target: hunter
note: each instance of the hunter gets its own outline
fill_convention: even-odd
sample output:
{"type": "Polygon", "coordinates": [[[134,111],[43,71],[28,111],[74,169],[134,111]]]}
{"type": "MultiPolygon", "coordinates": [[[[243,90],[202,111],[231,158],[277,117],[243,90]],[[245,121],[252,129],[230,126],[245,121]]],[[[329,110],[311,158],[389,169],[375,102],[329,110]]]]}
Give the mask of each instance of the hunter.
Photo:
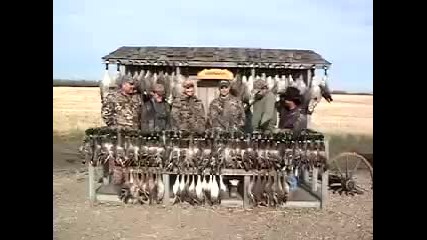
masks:
{"type": "Polygon", "coordinates": [[[259,132],[269,132],[274,131],[277,123],[277,111],[275,106],[276,100],[275,96],[268,88],[266,81],[259,79],[253,82],[254,88],[253,91],[254,97],[252,123],[253,130],[259,132]]]}
{"type": "Polygon", "coordinates": [[[278,109],[280,118],[279,119],[279,129],[290,129],[295,132],[299,132],[303,129],[307,128],[307,118],[302,112],[301,103],[302,105],[302,97],[298,89],[294,87],[288,87],[284,93],[280,95],[280,99],[278,109]]]}
{"type": "Polygon", "coordinates": [[[141,112],[142,100],[140,95],[135,92],[134,86],[135,82],[132,78],[127,76],[123,76],[119,84],[119,90],[112,92],[107,95],[102,103],[101,114],[104,121],[108,127],[116,127],[123,128],[140,129],[141,120],[141,112]]]}
{"type": "Polygon", "coordinates": [[[206,123],[204,107],[202,101],[195,96],[195,90],[194,83],[188,79],[183,82],[183,93],[178,97],[173,100],[172,105],[171,115],[172,121],[172,128],[178,130],[185,130],[193,132],[197,132],[201,133],[205,131],[205,127],[206,123]]]}
{"type": "Polygon", "coordinates": [[[165,100],[165,87],[161,84],[155,84],[151,92],[151,96],[149,100],[144,102],[142,106],[141,127],[142,131],[161,131],[170,129],[170,118],[171,106],[165,100]]]}

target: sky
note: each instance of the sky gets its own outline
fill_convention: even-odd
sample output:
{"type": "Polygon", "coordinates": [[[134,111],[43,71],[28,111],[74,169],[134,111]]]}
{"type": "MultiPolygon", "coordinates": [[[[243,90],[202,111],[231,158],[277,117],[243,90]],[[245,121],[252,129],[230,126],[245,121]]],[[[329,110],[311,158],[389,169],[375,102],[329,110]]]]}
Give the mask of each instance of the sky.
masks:
{"type": "Polygon", "coordinates": [[[98,80],[102,79],[104,67],[101,58],[122,46],[167,46],[277,48],[282,49],[311,49],[333,64],[328,72],[330,86],[334,90],[373,92],[373,0],[265,0],[261,1],[247,0],[144,0],[53,0],[53,79],[75,79],[98,80]]]}

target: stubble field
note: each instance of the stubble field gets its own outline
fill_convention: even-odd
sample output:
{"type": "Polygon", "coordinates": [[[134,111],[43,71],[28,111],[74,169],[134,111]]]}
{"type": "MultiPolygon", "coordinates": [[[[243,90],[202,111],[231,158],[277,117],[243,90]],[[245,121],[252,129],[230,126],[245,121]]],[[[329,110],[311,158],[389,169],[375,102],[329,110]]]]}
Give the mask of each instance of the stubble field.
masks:
{"type": "MultiPolygon", "coordinates": [[[[281,239],[373,239],[372,205],[372,192],[353,197],[329,194],[330,204],[324,209],[319,210],[307,209],[290,209],[274,212],[270,209],[244,210],[240,209],[194,208],[186,206],[161,206],[157,207],[141,206],[105,205],[90,206],[87,197],[88,189],[87,172],[81,164],[77,150],[79,142],[72,140],[66,141],[67,136],[82,132],[87,128],[103,125],[100,115],[101,104],[98,88],[65,87],[53,87],[53,126],[54,130],[53,157],[53,192],[54,214],[53,219],[54,239],[100,239],[104,240],[119,239],[281,239]]],[[[348,134],[372,136],[373,122],[373,96],[333,95],[334,102],[330,103],[322,101],[317,108],[312,120],[314,127],[327,134],[336,135],[348,134]]],[[[350,144],[339,139],[330,145],[350,144]]],[[[372,149],[372,142],[365,143],[367,149],[372,149]]]]}
{"type": "MultiPolygon", "coordinates": [[[[359,95],[333,95],[334,100],[331,104],[323,100],[318,106],[312,118],[313,127],[325,133],[342,134],[356,134],[371,135],[373,130],[373,96],[359,95]]],[[[53,121],[54,131],[61,134],[84,130],[90,127],[99,126],[103,124],[100,114],[101,105],[99,92],[99,88],[71,87],[53,87],[53,121]]]]}

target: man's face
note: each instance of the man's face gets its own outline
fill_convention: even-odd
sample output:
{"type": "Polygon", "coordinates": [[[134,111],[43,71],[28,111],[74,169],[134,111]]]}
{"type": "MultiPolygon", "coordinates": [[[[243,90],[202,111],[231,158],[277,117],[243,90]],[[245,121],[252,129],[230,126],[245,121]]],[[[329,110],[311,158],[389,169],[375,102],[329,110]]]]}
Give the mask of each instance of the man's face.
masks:
{"type": "Polygon", "coordinates": [[[221,86],[220,89],[220,95],[222,96],[226,96],[228,95],[230,91],[230,87],[228,86],[221,86]]]}
{"type": "Polygon", "coordinates": [[[267,89],[265,88],[256,88],[258,89],[253,89],[253,93],[255,97],[256,98],[258,99],[264,97],[267,91],[267,89]]]}
{"type": "Polygon", "coordinates": [[[122,84],[122,88],[123,92],[127,94],[130,94],[134,93],[134,83],[132,82],[126,82],[122,84]]]}
{"type": "Polygon", "coordinates": [[[184,94],[188,96],[193,96],[194,94],[194,86],[193,84],[189,84],[185,86],[184,87],[184,94]]]}
{"type": "Polygon", "coordinates": [[[155,101],[159,103],[163,101],[163,94],[157,92],[153,92],[153,97],[155,101]]]}
{"type": "Polygon", "coordinates": [[[296,105],[293,101],[285,100],[284,103],[286,109],[290,110],[295,108],[296,106],[296,105]]]}

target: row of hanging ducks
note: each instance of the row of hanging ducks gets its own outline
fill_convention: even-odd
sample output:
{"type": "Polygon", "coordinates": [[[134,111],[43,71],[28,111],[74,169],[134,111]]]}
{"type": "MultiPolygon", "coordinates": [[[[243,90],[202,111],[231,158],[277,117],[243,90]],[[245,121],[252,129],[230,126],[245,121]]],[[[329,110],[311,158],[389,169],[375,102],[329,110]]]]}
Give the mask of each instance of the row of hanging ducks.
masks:
{"type": "MultiPolygon", "coordinates": [[[[139,72],[135,71],[133,75],[129,71],[126,76],[133,78],[138,84],[138,90],[142,93],[148,93],[154,84],[159,83],[164,85],[167,99],[170,103],[174,98],[180,95],[183,91],[182,84],[186,77],[181,74],[173,72],[171,74],[162,71],[156,72],[142,70],[139,72]]],[[[242,75],[238,73],[232,82],[232,86],[236,89],[244,88],[247,92],[251,92],[255,80],[261,79],[267,82],[269,87],[275,94],[280,93],[285,91],[287,87],[292,86],[298,88],[303,95],[309,88],[304,81],[301,73],[289,74],[280,76],[277,74],[274,76],[268,76],[264,73],[254,76],[250,76],[242,75]]],[[[107,70],[105,70],[104,77],[100,84],[102,99],[106,95],[111,87],[115,87],[122,77],[118,71],[117,74],[113,79],[107,70]]],[[[316,76],[312,76],[311,88],[322,88],[324,93],[327,91],[330,97],[330,92],[327,83],[327,77],[326,75],[321,78],[316,76]]],[[[194,83],[197,88],[197,82],[194,82],[194,83]]]]}
{"type": "MultiPolygon", "coordinates": [[[[129,169],[125,171],[114,171],[113,175],[114,174],[124,175],[124,183],[119,197],[122,201],[126,203],[141,204],[162,204],[165,192],[165,186],[162,178],[162,174],[158,171],[158,172],[147,171],[143,172],[137,170],[129,169]]],[[[117,179],[119,177],[115,176],[113,177],[117,179]]]]}
{"type": "Polygon", "coordinates": [[[222,175],[203,175],[185,174],[177,175],[177,176],[172,188],[173,194],[174,195],[173,204],[182,203],[186,202],[192,205],[202,205],[206,204],[213,205],[219,205],[221,202],[221,197],[227,192],[227,188],[222,179],[222,175]]]}
{"type": "Polygon", "coordinates": [[[222,168],[235,169],[244,169],[247,171],[253,169],[267,169],[284,170],[292,167],[306,165],[310,167],[326,167],[326,154],[323,142],[300,143],[296,142],[290,145],[284,144],[278,144],[272,147],[238,145],[236,147],[233,142],[229,144],[205,145],[195,145],[191,147],[180,148],[174,145],[168,145],[164,146],[161,142],[157,144],[151,143],[151,146],[139,145],[130,138],[126,148],[114,145],[111,141],[107,140],[104,142],[99,141],[91,147],[89,143],[85,143],[84,152],[91,157],[91,164],[95,166],[107,164],[112,162],[117,166],[125,167],[130,166],[155,167],[168,171],[175,172],[190,170],[195,170],[202,171],[209,168],[218,171],[222,168]]]}

